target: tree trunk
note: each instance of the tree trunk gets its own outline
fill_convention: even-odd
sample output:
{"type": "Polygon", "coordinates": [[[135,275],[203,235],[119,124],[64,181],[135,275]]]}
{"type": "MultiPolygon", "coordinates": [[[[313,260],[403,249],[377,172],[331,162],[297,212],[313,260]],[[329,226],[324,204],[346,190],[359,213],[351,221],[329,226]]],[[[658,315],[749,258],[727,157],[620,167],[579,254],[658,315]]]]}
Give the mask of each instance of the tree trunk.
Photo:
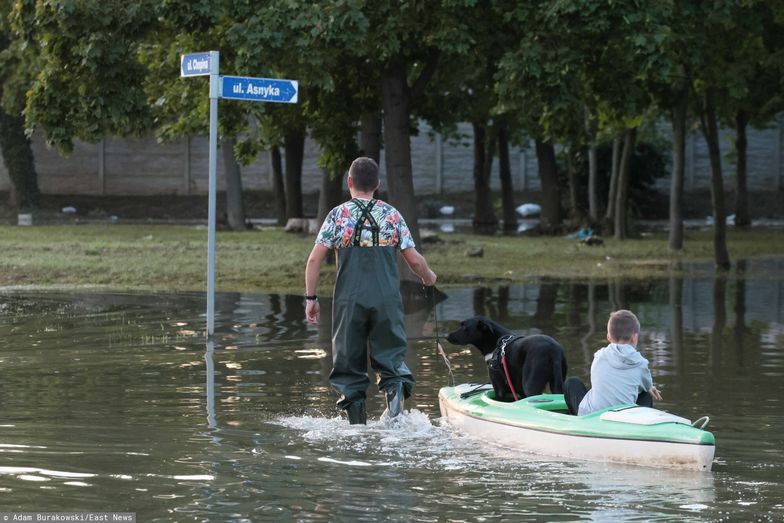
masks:
{"type": "Polygon", "coordinates": [[[374,160],[378,163],[380,162],[380,156],[382,137],[382,118],[380,114],[376,113],[366,113],[362,115],[360,130],[360,146],[361,154],[374,160]]]}
{"type": "Polygon", "coordinates": [[[615,137],[613,141],[611,173],[608,193],[607,206],[605,217],[605,234],[610,235],[613,231],[613,227],[615,219],[617,192],[618,181],[620,168],[621,145],[621,141],[620,137],[615,137]]]}
{"type": "Polygon", "coordinates": [[[10,115],[0,108],[0,147],[12,187],[10,197],[9,205],[20,210],[30,210],[39,207],[40,192],[37,181],[37,174],[35,168],[33,154],[30,141],[24,132],[24,118],[21,112],[17,115],[10,115]]]}
{"type": "Polygon", "coordinates": [[[287,218],[303,218],[302,187],[302,171],[305,137],[305,132],[303,128],[297,128],[288,130],[284,137],[285,153],[285,182],[286,204],[286,214],[287,218]]]}
{"type": "Polygon", "coordinates": [[[234,152],[234,148],[236,140],[232,138],[222,141],[224,168],[226,179],[226,200],[227,220],[229,228],[234,231],[241,231],[246,229],[246,222],[242,197],[242,183],[240,166],[236,159],[234,152]]]}
{"type": "Polygon", "coordinates": [[[552,233],[557,231],[561,221],[561,211],[560,192],[558,181],[557,166],[554,147],[551,142],[536,139],[536,150],[539,174],[541,181],[542,203],[542,209],[540,217],[541,230],[552,233]]]}
{"type": "Polygon", "coordinates": [[[474,183],[474,207],[473,231],[477,234],[494,234],[497,226],[497,222],[493,207],[492,196],[490,188],[490,176],[493,158],[494,140],[493,132],[487,128],[487,123],[473,123],[474,163],[473,173],[474,183]]]}
{"type": "Polygon", "coordinates": [[[669,218],[669,249],[674,250],[681,250],[683,246],[683,236],[684,232],[683,219],[683,199],[684,183],[686,128],[687,100],[684,95],[677,105],[672,109],[672,121],[673,143],[672,157],[673,165],[671,183],[669,218]]]}
{"type": "Polygon", "coordinates": [[[516,232],[518,227],[517,213],[515,208],[514,189],[512,181],[509,153],[508,127],[506,122],[503,118],[498,120],[498,144],[499,166],[499,174],[501,187],[502,207],[503,229],[506,232],[516,232]]]}
{"type": "Polygon", "coordinates": [[[343,177],[344,171],[330,173],[327,169],[323,170],[321,190],[319,195],[318,212],[317,221],[321,224],[329,211],[342,202],[343,177]]]}
{"type": "Polygon", "coordinates": [[[589,171],[588,188],[589,210],[589,217],[591,224],[597,224],[599,220],[599,210],[597,184],[598,176],[598,166],[597,149],[596,145],[593,143],[588,146],[587,152],[588,156],[588,165],[589,171]]]}
{"type": "Polygon", "coordinates": [[[624,146],[618,173],[617,194],[615,208],[614,237],[619,240],[623,240],[627,238],[628,206],[628,196],[631,174],[630,170],[631,160],[636,142],[636,128],[627,129],[624,141],[624,146]]]}
{"type": "Polygon", "coordinates": [[[746,131],[749,118],[747,113],[740,109],[736,114],[736,146],[737,160],[736,183],[736,194],[735,227],[747,227],[751,225],[751,221],[748,204],[747,179],[747,138],[746,131]]]}
{"type": "Polygon", "coordinates": [[[704,96],[704,103],[701,116],[702,129],[708,146],[711,169],[711,195],[713,207],[714,229],[714,255],[716,268],[725,272],[731,265],[726,243],[725,207],[718,128],[716,117],[714,94],[713,89],[709,87],[704,96]]]}
{"type": "Polygon", "coordinates": [[[574,146],[570,146],[568,150],[567,159],[567,169],[569,184],[569,196],[571,212],[570,213],[572,218],[578,222],[581,221],[582,216],[579,208],[578,197],[578,179],[576,165],[576,152],[574,146]]]}
{"type": "Polygon", "coordinates": [[[591,225],[596,225],[599,219],[598,200],[597,188],[598,170],[597,148],[595,143],[596,139],[597,125],[595,119],[591,117],[590,113],[586,107],[586,131],[588,135],[589,144],[587,148],[588,160],[588,201],[589,207],[588,212],[591,225]]]}
{"type": "Polygon", "coordinates": [[[408,224],[416,244],[420,245],[417,210],[414,192],[410,142],[410,113],[411,107],[410,88],[407,82],[406,69],[400,59],[392,59],[385,68],[383,76],[383,92],[385,158],[388,188],[389,202],[398,209],[408,224]]]}
{"type": "Polygon", "coordinates": [[[286,204],[286,198],[280,150],[278,146],[273,146],[270,151],[270,158],[272,174],[272,186],[275,210],[275,215],[279,226],[285,226],[287,221],[286,204]]]}

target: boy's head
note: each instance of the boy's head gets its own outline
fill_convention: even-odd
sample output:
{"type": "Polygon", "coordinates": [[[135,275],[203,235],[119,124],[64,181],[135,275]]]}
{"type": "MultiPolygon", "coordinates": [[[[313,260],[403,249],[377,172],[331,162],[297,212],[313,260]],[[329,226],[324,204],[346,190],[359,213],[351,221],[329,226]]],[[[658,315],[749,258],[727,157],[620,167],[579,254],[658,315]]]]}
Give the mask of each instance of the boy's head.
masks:
{"type": "Polygon", "coordinates": [[[354,160],[351,165],[348,172],[350,181],[353,186],[353,188],[361,192],[373,192],[378,188],[379,182],[379,168],[377,164],[372,158],[364,157],[359,157],[354,160]]]}
{"type": "Polygon", "coordinates": [[[632,345],[636,347],[640,330],[640,324],[638,318],[631,312],[627,310],[619,310],[614,312],[610,315],[607,327],[607,340],[611,343],[624,343],[632,345]]]}

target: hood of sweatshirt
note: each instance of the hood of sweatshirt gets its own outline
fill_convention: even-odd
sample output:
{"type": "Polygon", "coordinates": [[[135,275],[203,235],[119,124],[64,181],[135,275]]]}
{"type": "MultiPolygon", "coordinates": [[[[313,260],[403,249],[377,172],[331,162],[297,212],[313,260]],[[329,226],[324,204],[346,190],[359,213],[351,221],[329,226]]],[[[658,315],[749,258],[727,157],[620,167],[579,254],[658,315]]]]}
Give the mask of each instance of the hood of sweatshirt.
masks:
{"type": "Polygon", "coordinates": [[[648,360],[643,357],[632,345],[626,344],[622,344],[610,343],[609,345],[596,352],[596,358],[604,358],[612,367],[620,369],[644,366],[648,365],[648,360]]]}

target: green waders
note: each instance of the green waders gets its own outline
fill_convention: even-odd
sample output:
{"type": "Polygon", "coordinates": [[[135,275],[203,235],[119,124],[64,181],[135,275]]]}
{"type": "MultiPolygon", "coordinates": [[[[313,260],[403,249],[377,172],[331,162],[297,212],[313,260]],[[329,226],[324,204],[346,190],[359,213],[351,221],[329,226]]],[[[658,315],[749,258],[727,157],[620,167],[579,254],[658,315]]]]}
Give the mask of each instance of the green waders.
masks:
{"type": "Polygon", "coordinates": [[[405,398],[409,397],[415,380],[404,361],[407,345],[395,247],[378,246],[378,228],[369,212],[374,202],[370,202],[366,207],[360,202],[354,200],[364,213],[357,224],[353,247],[338,249],[338,268],[333,301],[333,369],[330,375],[330,384],[340,395],[337,408],[345,409],[354,402],[364,401],[369,381],[367,369],[367,357],[369,349],[372,368],[379,374],[378,385],[381,391],[397,389],[401,384],[405,398]],[[362,224],[367,220],[373,225],[373,247],[359,247],[359,238],[362,224]]]}

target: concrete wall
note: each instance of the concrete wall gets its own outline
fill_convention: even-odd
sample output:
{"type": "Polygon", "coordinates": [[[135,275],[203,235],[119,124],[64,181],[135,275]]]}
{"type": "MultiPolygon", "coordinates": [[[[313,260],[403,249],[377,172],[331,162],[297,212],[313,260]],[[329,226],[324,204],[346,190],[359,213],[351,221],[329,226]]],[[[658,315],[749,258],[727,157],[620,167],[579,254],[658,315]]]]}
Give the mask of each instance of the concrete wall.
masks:
{"type": "MultiPolygon", "coordinates": [[[[72,154],[65,158],[48,148],[39,137],[34,138],[34,152],[41,191],[48,194],[144,195],[159,194],[202,194],[207,192],[207,137],[198,136],[183,139],[171,144],[160,144],[152,137],[141,139],[106,139],[97,144],[76,143],[72,154]]],[[[470,124],[461,124],[458,129],[460,138],[447,140],[433,134],[425,124],[421,124],[419,135],[412,138],[412,156],[415,190],[421,194],[472,190],[472,129],[470,124]]],[[[784,117],[762,130],[749,129],[749,190],[781,190],[784,186],[784,117]]],[[[688,135],[686,162],[686,191],[708,189],[710,182],[710,170],[707,148],[699,131],[688,135]]],[[[538,190],[540,186],[535,152],[532,141],[525,148],[513,147],[509,153],[514,187],[519,190],[538,190]]],[[[242,168],[244,187],[251,190],[271,189],[270,155],[264,151],[251,165],[242,168]]],[[[317,191],[320,186],[321,171],[317,164],[319,149],[310,138],[306,142],[303,178],[305,191],[317,191]]],[[[726,153],[732,150],[733,133],[726,131],[721,134],[726,188],[734,186],[734,166],[726,158],[726,153]]],[[[9,190],[10,184],[5,167],[0,161],[0,190],[9,190]]],[[[223,159],[218,157],[218,187],[223,188],[223,159]]],[[[494,163],[493,189],[499,188],[497,159],[494,163]]],[[[660,188],[666,192],[669,187],[669,180],[660,180],[660,188]]],[[[382,181],[384,164],[382,151],[382,181]]]]}

